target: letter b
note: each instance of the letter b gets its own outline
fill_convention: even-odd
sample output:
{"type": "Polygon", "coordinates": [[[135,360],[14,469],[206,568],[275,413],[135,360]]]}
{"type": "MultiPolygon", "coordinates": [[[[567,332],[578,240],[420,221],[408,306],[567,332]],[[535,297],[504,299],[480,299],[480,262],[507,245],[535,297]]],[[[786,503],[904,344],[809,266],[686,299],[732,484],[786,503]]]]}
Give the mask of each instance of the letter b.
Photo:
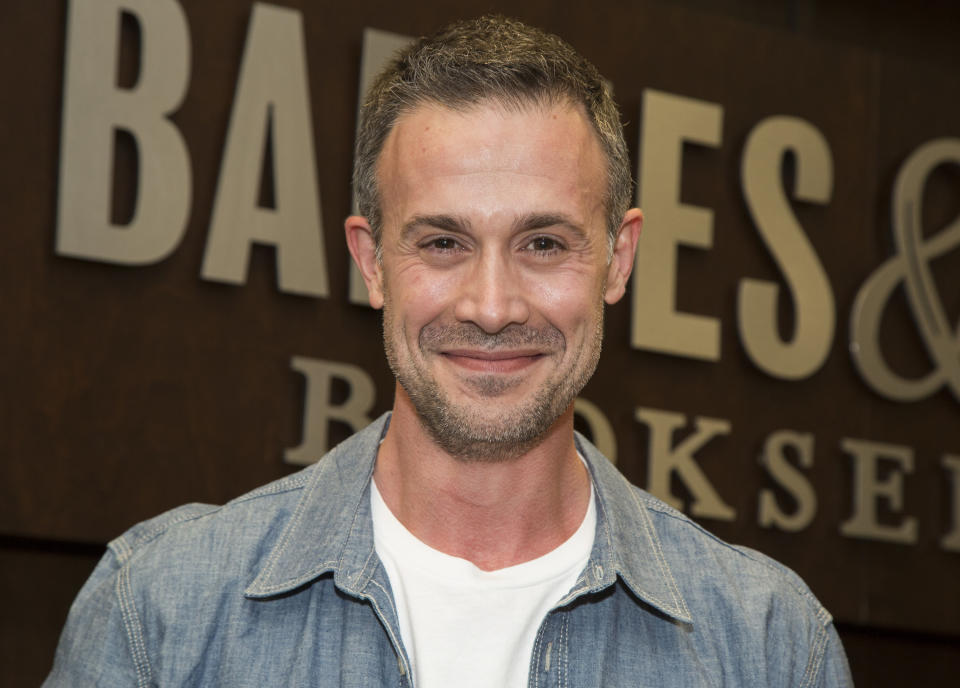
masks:
{"type": "Polygon", "coordinates": [[[356,432],[369,425],[372,420],[369,415],[375,403],[375,385],[369,374],[361,368],[351,364],[294,356],[291,362],[291,368],[305,375],[307,387],[305,396],[303,441],[298,447],[286,449],[284,459],[286,463],[297,465],[308,465],[318,460],[330,448],[328,428],[330,420],[343,422],[356,432]],[[347,384],[349,389],[346,399],[336,405],[330,402],[331,390],[334,377],[347,384]]]}
{"type": "Polygon", "coordinates": [[[128,265],[150,264],[162,260],[177,247],[186,228],[191,196],[191,170],[188,150],[179,131],[166,116],[180,105],[189,83],[189,43],[187,23],[181,7],[175,0],[73,0],[69,5],[66,48],[56,252],[61,255],[128,265]],[[136,205],[132,220],[125,227],[112,224],[110,217],[114,134],[120,129],[133,135],[138,153],[136,205]],[[116,78],[121,15],[126,12],[139,22],[141,38],[140,71],[135,85],[129,89],[117,88],[116,78]]]}

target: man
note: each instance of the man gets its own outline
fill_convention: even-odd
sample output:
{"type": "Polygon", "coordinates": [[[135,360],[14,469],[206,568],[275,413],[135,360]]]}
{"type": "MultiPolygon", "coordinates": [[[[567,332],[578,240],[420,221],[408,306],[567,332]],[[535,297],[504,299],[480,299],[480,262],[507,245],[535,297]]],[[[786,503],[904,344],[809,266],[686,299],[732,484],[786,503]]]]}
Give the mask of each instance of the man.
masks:
{"type": "Polygon", "coordinates": [[[72,609],[48,685],[235,686],[829,686],[850,685],[847,665],[829,615],[794,574],[760,554],[727,545],[628,482],[573,428],[573,400],[591,375],[599,358],[604,306],[623,296],[643,218],[631,202],[629,164],[616,108],[596,69],[557,38],[500,17],[453,25],[402,53],[376,82],[363,108],[354,179],[362,215],[346,219],[347,243],[369,289],[371,306],[383,309],[385,350],[397,382],[393,411],[339,446],[312,467],[219,507],[187,506],[140,525],[114,541],[72,609]]]}

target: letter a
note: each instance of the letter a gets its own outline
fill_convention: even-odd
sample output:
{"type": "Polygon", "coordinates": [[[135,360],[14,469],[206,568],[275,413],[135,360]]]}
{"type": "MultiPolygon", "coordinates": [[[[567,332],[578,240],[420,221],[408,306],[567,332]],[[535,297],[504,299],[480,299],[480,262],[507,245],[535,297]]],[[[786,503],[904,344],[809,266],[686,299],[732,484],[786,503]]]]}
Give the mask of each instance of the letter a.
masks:
{"type": "Polygon", "coordinates": [[[203,279],[241,285],[246,279],[251,242],[276,246],[279,287],[282,291],[325,298],[329,291],[321,223],[301,15],[298,11],[258,3],[254,5],[218,184],[209,237],[202,268],[203,279]],[[257,207],[265,132],[270,130],[272,138],[273,162],[276,210],[257,207]]]}

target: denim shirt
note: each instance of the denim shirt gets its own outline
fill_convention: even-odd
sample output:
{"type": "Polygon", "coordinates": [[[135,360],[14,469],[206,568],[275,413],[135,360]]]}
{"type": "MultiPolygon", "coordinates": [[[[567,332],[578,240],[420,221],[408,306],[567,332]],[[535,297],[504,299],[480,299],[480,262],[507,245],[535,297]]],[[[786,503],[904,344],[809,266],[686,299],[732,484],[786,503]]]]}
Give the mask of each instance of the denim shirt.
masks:
{"type": "MultiPolygon", "coordinates": [[[[413,684],[387,576],[375,552],[368,492],[379,443],[390,418],[387,414],[306,469],[221,506],[186,505],[138,525],[114,541],[73,604],[45,686],[230,687],[299,686],[408,687],[413,684]]],[[[680,513],[633,486],[583,437],[576,442],[588,465],[596,491],[598,523],[591,558],[573,587],[542,620],[530,660],[529,687],[796,687],[852,685],[846,660],[830,616],[796,575],[764,555],[719,541],[680,513]]]]}

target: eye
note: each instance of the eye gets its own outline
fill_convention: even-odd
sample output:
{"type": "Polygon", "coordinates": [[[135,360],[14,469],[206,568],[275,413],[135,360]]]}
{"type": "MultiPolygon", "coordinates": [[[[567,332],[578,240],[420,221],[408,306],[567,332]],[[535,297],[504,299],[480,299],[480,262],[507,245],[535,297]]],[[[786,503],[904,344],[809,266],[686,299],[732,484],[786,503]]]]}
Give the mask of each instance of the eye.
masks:
{"type": "Polygon", "coordinates": [[[454,238],[447,236],[441,236],[428,239],[421,244],[421,248],[436,252],[447,253],[459,250],[462,248],[461,244],[454,238]]]}
{"type": "Polygon", "coordinates": [[[563,245],[557,240],[548,236],[537,236],[532,239],[524,246],[524,250],[532,251],[537,253],[546,254],[557,252],[563,249],[563,245]]]}

